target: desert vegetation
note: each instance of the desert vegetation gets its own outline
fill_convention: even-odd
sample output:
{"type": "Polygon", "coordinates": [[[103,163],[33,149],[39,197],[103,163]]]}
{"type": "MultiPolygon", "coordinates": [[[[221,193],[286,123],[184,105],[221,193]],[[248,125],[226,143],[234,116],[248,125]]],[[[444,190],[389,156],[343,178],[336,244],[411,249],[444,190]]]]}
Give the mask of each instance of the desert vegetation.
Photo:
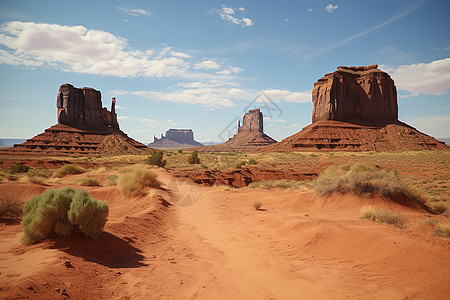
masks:
{"type": "Polygon", "coordinates": [[[198,151],[194,150],[188,158],[188,163],[191,164],[200,164],[200,159],[198,155],[198,151]]]}
{"type": "Polygon", "coordinates": [[[362,163],[356,163],[354,164],[346,164],[338,166],[330,166],[312,183],[314,190],[320,195],[331,193],[336,191],[345,192],[351,192],[360,195],[367,193],[377,193],[385,197],[392,197],[398,195],[404,196],[416,201],[425,202],[424,196],[417,191],[410,188],[406,182],[400,178],[397,171],[393,169],[381,169],[362,163]]]}
{"type": "Polygon", "coordinates": [[[257,181],[251,182],[248,186],[248,188],[254,188],[269,189],[273,188],[292,189],[305,189],[307,184],[306,182],[302,182],[291,180],[259,180],[261,181],[257,181]]]}
{"type": "Polygon", "coordinates": [[[85,173],[86,171],[85,169],[80,166],[71,164],[68,164],[56,170],[53,174],[54,177],[60,178],[64,177],[68,175],[85,173]]]}
{"type": "Polygon", "coordinates": [[[118,178],[119,176],[115,174],[111,174],[113,175],[109,175],[107,179],[105,181],[103,185],[106,186],[113,186],[117,184],[118,178]]]}
{"type": "Polygon", "coordinates": [[[77,183],[83,186],[100,186],[98,179],[89,176],[78,180],[77,183]]]}
{"type": "Polygon", "coordinates": [[[60,189],[48,189],[43,193],[33,197],[24,204],[23,213],[25,214],[21,222],[24,229],[24,235],[21,242],[27,245],[36,243],[48,238],[59,236],[60,237],[68,236],[74,232],[81,232],[88,237],[95,238],[101,233],[107,220],[109,209],[106,202],[97,200],[90,197],[89,193],[82,189],[73,190],[72,188],[68,187],[60,189]]]}
{"type": "Polygon", "coordinates": [[[166,163],[166,160],[163,159],[164,155],[164,152],[160,150],[154,150],[150,156],[145,159],[145,163],[151,165],[155,165],[159,167],[165,167],[166,163]]]}
{"type": "Polygon", "coordinates": [[[123,168],[121,171],[117,181],[117,185],[122,194],[127,196],[131,196],[144,195],[146,187],[153,188],[159,188],[161,184],[157,178],[156,174],[143,165],[135,165],[123,168]]]}
{"type": "Polygon", "coordinates": [[[390,211],[378,209],[376,209],[372,206],[363,206],[360,211],[360,215],[362,219],[366,219],[382,223],[385,223],[399,227],[403,227],[405,222],[405,218],[399,214],[390,211]]]}
{"type": "Polygon", "coordinates": [[[22,206],[17,196],[12,192],[4,192],[0,194],[0,218],[9,217],[14,217],[12,218],[18,217],[21,215],[22,211],[22,206]]]}

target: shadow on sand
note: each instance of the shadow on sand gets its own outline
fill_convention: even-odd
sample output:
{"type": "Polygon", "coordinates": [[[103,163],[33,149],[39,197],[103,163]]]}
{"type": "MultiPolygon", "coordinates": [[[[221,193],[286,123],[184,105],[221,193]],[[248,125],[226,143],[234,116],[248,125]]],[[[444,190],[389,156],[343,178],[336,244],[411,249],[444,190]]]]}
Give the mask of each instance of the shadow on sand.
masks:
{"type": "Polygon", "coordinates": [[[80,234],[76,234],[66,238],[55,240],[50,248],[60,250],[74,256],[80,257],[88,261],[93,262],[112,268],[134,268],[148,265],[143,262],[145,258],[140,249],[134,247],[124,240],[108,232],[103,232],[98,239],[90,239],[80,234]]]}

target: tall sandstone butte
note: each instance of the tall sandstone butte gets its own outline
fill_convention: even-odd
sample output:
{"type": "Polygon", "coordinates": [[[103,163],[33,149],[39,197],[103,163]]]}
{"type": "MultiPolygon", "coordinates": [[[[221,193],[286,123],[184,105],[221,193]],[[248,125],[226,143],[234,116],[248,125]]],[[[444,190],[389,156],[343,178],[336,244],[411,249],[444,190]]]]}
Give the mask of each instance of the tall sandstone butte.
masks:
{"type": "Polygon", "coordinates": [[[115,98],[112,99],[111,112],[102,107],[101,96],[101,92],[91,88],[76,88],[69,84],[62,84],[59,89],[56,100],[58,124],[54,125],[47,129],[42,133],[32,138],[21,144],[16,145],[12,148],[7,149],[3,152],[19,154],[29,154],[29,153],[46,155],[51,154],[60,155],[83,154],[144,154],[150,152],[149,148],[129,137],[120,130],[115,111],[115,98]]]}
{"type": "Polygon", "coordinates": [[[239,119],[238,126],[238,132],[244,131],[251,132],[258,132],[263,133],[263,117],[262,112],[258,109],[251,109],[253,110],[249,110],[249,112],[244,115],[243,119],[243,123],[242,127],[240,124],[240,120],[239,119]]]}
{"type": "Polygon", "coordinates": [[[95,89],[86,87],[80,88],[76,88],[70,84],[61,84],[57,97],[58,123],[76,127],[110,127],[119,129],[117,118],[115,111],[115,98],[112,99],[111,110],[109,112],[106,108],[102,108],[101,93],[95,89]]]}
{"type": "Polygon", "coordinates": [[[314,123],[320,120],[332,120],[355,123],[372,124],[377,124],[389,121],[398,121],[397,91],[394,82],[388,74],[378,69],[378,65],[374,65],[359,67],[349,67],[339,66],[335,72],[327,74],[315,83],[312,93],[312,99],[314,106],[312,117],[312,122],[314,123]]]}
{"type": "Polygon", "coordinates": [[[312,123],[304,128],[299,132],[277,143],[259,150],[264,152],[275,151],[315,151],[319,150],[332,151],[340,150],[363,151],[416,150],[449,148],[444,144],[433,138],[398,120],[397,92],[393,81],[388,74],[378,69],[378,65],[357,67],[349,67],[339,66],[335,72],[327,74],[315,83],[312,93],[312,100],[314,104],[312,116],[312,123]]]}

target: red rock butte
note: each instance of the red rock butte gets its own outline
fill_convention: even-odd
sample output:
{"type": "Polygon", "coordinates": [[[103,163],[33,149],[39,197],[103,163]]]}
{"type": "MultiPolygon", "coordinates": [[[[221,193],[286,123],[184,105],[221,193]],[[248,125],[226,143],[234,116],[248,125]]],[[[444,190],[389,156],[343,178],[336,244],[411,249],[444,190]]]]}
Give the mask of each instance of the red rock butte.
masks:
{"type": "Polygon", "coordinates": [[[106,108],[102,107],[101,92],[91,88],[76,88],[69,84],[64,84],[60,86],[57,96],[57,110],[58,124],[47,129],[42,133],[32,138],[21,144],[15,145],[11,148],[0,150],[5,154],[30,154],[53,155],[92,154],[141,154],[148,153],[149,148],[129,137],[119,129],[115,107],[116,100],[112,97],[111,112],[106,108]]]}
{"type": "Polygon", "coordinates": [[[312,115],[312,124],[304,128],[299,132],[277,143],[264,148],[259,151],[306,151],[327,150],[334,151],[341,150],[364,151],[413,150],[442,149],[448,148],[445,144],[433,138],[398,120],[397,92],[394,82],[388,74],[378,69],[378,65],[357,67],[349,67],[339,66],[335,72],[326,74],[315,83],[312,93],[312,100],[314,104],[312,115]]]}
{"type": "Polygon", "coordinates": [[[238,133],[231,138],[227,142],[220,144],[194,148],[199,151],[216,152],[253,152],[272,144],[276,143],[276,140],[263,133],[263,115],[260,109],[253,109],[244,115],[241,127],[239,119],[238,123],[238,133]]]}
{"type": "Polygon", "coordinates": [[[154,137],[154,141],[146,146],[152,148],[183,148],[197,146],[202,146],[204,145],[194,140],[194,134],[192,129],[169,129],[166,133],[165,137],[162,133],[160,138],[154,137]]]}

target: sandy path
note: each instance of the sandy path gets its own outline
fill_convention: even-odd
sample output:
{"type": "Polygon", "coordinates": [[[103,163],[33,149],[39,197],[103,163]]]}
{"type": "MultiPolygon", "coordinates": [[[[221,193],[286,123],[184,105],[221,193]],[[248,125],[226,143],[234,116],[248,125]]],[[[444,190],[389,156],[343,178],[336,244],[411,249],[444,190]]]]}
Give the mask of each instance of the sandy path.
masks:
{"type": "Polygon", "coordinates": [[[1,227],[0,258],[0,299],[4,285],[7,298],[26,298],[66,299],[65,293],[74,299],[83,298],[88,290],[89,297],[99,299],[329,299],[331,295],[335,299],[445,299],[450,292],[448,281],[450,277],[450,240],[436,237],[431,226],[426,223],[430,217],[425,213],[403,208],[371,198],[361,199],[350,196],[319,198],[311,191],[261,190],[239,190],[220,188],[202,188],[188,181],[176,179],[166,171],[156,170],[165,190],[163,197],[175,205],[164,209],[155,199],[122,197],[115,187],[100,187],[91,189],[92,196],[108,201],[110,208],[110,219],[101,238],[93,241],[78,237],[71,237],[60,242],[44,242],[27,248],[20,245],[21,227],[16,225],[1,227]],[[401,228],[359,219],[359,208],[367,202],[398,211],[408,218],[407,227],[401,228]],[[263,210],[257,211],[251,206],[255,200],[263,202],[263,210]]]}

